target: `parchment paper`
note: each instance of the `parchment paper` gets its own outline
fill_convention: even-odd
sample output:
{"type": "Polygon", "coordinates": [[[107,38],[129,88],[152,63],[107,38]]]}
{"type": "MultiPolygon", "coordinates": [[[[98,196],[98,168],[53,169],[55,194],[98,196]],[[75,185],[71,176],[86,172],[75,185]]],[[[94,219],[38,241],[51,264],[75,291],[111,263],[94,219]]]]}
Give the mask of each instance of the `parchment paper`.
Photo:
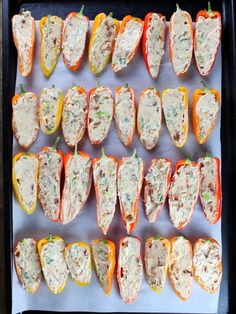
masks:
{"type": "MultiPolygon", "coordinates": [[[[212,313],[217,312],[219,291],[212,296],[201,289],[193,279],[192,294],[187,302],[180,300],[173,290],[168,278],[162,293],[158,295],[151,290],[144,275],[139,296],[134,304],[126,305],[120,297],[115,275],[113,281],[113,287],[110,297],[106,296],[100,287],[94,269],[90,286],[86,287],[79,287],[69,278],[66,286],[63,292],[57,296],[50,293],[43,279],[37,295],[29,295],[21,286],[13,269],[12,289],[13,293],[13,313],[25,310],[81,311],[112,312],[173,312],[212,313]]],[[[208,151],[214,156],[221,157],[220,130],[220,114],[217,120],[216,125],[207,143],[203,146],[198,145],[192,132],[191,111],[191,100],[193,91],[201,86],[200,77],[193,61],[189,72],[182,78],[178,78],[175,73],[170,62],[167,42],[164,56],[157,82],[151,79],[146,69],[140,49],[127,68],[120,73],[114,74],[111,70],[111,63],[99,79],[101,85],[107,85],[114,91],[118,85],[127,83],[135,89],[137,102],[141,92],[146,87],[151,87],[157,84],[157,88],[161,93],[164,88],[173,88],[183,85],[187,87],[189,92],[189,116],[190,124],[188,140],[184,148],[178,149],[172,143],[163,118],[161,133],[157,147],[150,152],[145,151],[136,133],[131,146],[127,148],[121,144],[116,134],[113,123],[107,138],[101,146],[91,146],[86,133],[78,148],[84,150],[94,157],[100,156],[102,145],[107,154],[112,154],[119,158],[126,155],[131,155],[135,147],[139,155],[144,158],[147,169],[152,158],[157,157],[170,157],[173,161],[173,166],[178,159],[186,158],[188,153],[192,153],[195,161],[208,151]]],[[[24,237],[34,237],[38,240],[50,233],[61,235],[67,244],[73,241],[83,240],[90,243],[92,239],[104,237],[96,224],[96,206],[93,187],[91,194],[81,214],[70,224],[63,226],[59,223],[53,223],[45,217],[39,205],[34,214],[28,215],[23,211],[13,197],[13,235],[14,245],[24,237]]],[[[145,242],[148,237],[160,234],[167,237],[181,234],[189,238],[193,244],[197,238],[209,236],[215,238],[221,245],[221,220],[215,225],[209,224],[200,208],[199,202],[194,212],[191,223],[181,232],[173,228],[168,216],[167,206],[163,208],[157,222],[149,225],[143,210],[142,202],[140,200],[138,224],[132,234],[140,238],[142,245],[142,255],[145,242]]],[[[22,82],[26,90],[35,92],[39,97],[41,89],[55,84],[66,92],[73,82],[84,86],[87,91],[96,85],[96,79],[89,68],[87,60],[87,49],[80,70],[74,74],[65,68],[61,56],[53,74],[49,79],[45,78],[41,70],[39,60],[39,45],[40,41],[39,30],[37,22],[37,37],[33,71],[29,78],[24,78],[17,71],[16,92],[19,92],[19,86],[22,82]]],[[[109,231],[107,238],[113,240],[118,245],[119,239],[127,234],[122,223],[118,206],[117,210],[109,231]]],[[[221,51],[219,51],[215,65],[206,83],[211,87],[221,90],[221,51]]],[[[38,153],[41,147],[47,145],[52,145],[57,135],[61,135],[61,130],[54,135],[46,136],[41,132],[37,140],[29,151],[38,153]]],[[[65,153],[69,151],[62,136],[59,146],[65,153]]],[[[14,140],[12,153],[16,154],[22,150],[14,140]]]]}

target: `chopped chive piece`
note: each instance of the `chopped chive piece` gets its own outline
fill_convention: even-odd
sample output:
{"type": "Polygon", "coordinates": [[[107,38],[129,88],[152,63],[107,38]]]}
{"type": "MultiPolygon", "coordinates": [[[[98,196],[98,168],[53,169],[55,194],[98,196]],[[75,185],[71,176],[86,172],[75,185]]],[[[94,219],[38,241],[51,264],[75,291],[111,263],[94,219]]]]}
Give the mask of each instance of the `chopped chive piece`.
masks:
{"type": "Polygon", "coordinates": [[[111,11],[108,15],[109,17],[113,17],[113,13],[111,11]]]}
{"type": "Polygon", "coordinates": [[[129,87],[128,83],[125,83],[124,87],[127,88],[129,87]]]}
{"type": "Polygon", "coordinates": [[[208,193],[204,192],[202,196],[203,196],[203,198],[207,203],[210,199],[210,197],[208,193]]]}

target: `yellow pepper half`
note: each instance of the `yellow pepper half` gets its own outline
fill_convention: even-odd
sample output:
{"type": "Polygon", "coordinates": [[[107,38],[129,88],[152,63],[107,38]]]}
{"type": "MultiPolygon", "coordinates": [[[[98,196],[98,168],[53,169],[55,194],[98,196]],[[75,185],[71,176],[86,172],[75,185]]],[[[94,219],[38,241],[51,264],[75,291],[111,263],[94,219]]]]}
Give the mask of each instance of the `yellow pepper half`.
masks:
{"type": "Polygon", "coordinates": [[[81,241],[80,242],[70,243],[70,244],[66,246],[65,251],[65,258],[67,253],[72,247],[72,246],[77,244],[80,247],[84,247],[87,251],[88,249],[89,255],[89,261],[88,270],[90,274],[89,277],[89,281],[78,281],[75,277],[74,278],[70,272],[72,280],[78,285],[81,286],[86,286],[90,284],[91,277],[92,273],[91,254],[91,250],[89,245],[85,242],[81,241]]]}
{"type": "Polygon", "coordinates": [[[16,154],[13,159],[12,170],[12,177],[13,187],[15,194],[15,196],[22,209],[28,214],[32,214],[35,210],[37,202],[37,191],[38,171],[38,158],[35,154],[29,153],[25,153],[21,152],[21,153],[16,154]],[[29,207],[26,205],[22,195],[20,191],[20,185],[16,176],[15,167],[17,161],[22,158],[27,159],[34,158],[37,162],[37,164],[34,175],[34,183],[36,187],[36,193],[33,201],[32,206],[29,207]]]}
{"type": "MultiPolygon", "coordinates": [[[[43,101],[43,97],[42,95],[46,90],[50,90],[47,88],[45,88],[41,91],[41,95],[39,107],[39,114],[40,126],[43,133],[47,135],[51,135],[51,134],[55,133],[59,126],[61,120],[64,97],[63,92],[61,89],[58,89],[60,95],[57,100],[57,104],[56,119],[55,124],[53,128],[51,128],[44,123],[44,112],[46,108],[46,111],[50,112],[50,102],[49,104],[45,104],[43,101]]],[[[56,88],[54,85],[50,88],[51,89],[56,88]]]]}
{"type": "MultiPolygon", "coordinates": [[[[106,67],[111,57],[115,41],[113,42],[111,51],[103,61],[103,63],[101,69],[98,69],[91,61],[91,51],[93,46],[96,39],[97,31],[105,18],[107,17],[107,15],[103,13],[100,13],[95,17],[92,29],[89,45],[88,51],[89,59],[89,64],[91,69],[94,74],[98,74],[103,71],[106,67]]],[[[120,26],[120,24],[118,20],[113,18],[114,25],[116,26],[116,34],[117,36],[120,26]]],[[[112,17],[112,13],[109,13],[108,17],[109,16],[112,17]]]]}
{"type": "Polygon", "coordinates": [[[53,72],[56,66],[61,50],[62,35],[63,21],[60,17],[56,16],[44,16],[40,21],[41,42],[40,43],[40,55],[41,67],[43,72],[45,76],[49,77],[53,72]],[[45,59],[45,55],[44,51],[46,46],[49,41],[48,39],[48,35],[45,30],[49,27],[55,27],[56,23],[60,23],[60,38],[54,38],[53,40],[47,48],[48,48],[50,54],[54,54],[54,56],[49,66],[46,65],[45,59]]]}
{"type": "MultiPolygon", "coordinates": [[[[44,268],[44,262],[42,256],[42,252],[43,246],[49,243],[50,242],[61,240],[64,242],[64,240],[59,236],[52,236],[50,233],[49,236],[42,239],[38,242],[38,251],[40,259],[40,264],[41,262],[42,271],[44,268]]],[[[61,286],[59,287],[57,291],[54,291],[49,285],[46,278],[44,276],[47,285],[50,291],[55,294],[60,294],[63,290],[65,286],[67,281],[67,276],[66,278],[63,282],[61,286]]]]}

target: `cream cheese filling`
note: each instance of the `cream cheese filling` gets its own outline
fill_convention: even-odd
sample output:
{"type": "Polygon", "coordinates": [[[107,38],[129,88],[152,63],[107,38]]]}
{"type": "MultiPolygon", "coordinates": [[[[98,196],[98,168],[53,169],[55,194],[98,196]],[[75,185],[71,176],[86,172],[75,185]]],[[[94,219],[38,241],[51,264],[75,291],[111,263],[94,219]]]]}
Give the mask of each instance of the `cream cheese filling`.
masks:
{"type": "Polygon", "coordinates": [[[88,22],[86,17],[82,15],[77,14],[76,16],[71,16],[67,19],[66,19],[64,23],[63,36],[64,38],[62,46],[62,50],[67,63],[71,67],[76,65],[77,63],[81,58],[83,54],[85,46],[87,32],[88,30],[88,22]]]}
{"type": "Polygon", "coordinates": [[[94,183],[97,187],[98,191],[96,196],[97,200],[97,212],[98,224],[105,234],[106,233],[113,218],[115,212],[117,197],[117,187],[116,183],[117,179],[117,163],[111,158],[107,157],[103,157],[94,165],[93,172],[94,183]]]}
{"type": "Polygon", "coordinates": [[[78,215],[86,201],[87,200],[91,184],[91,161],[89,157],[80,156],[79,152],[77,155],[73,155],[69,158],[65,172],[65,180],[61,210],[61,218],[63,217],[62,223],[64,224],[68,223],[74,219],[78,215]]]}
{"type": "Polygon", "coordinates": [[[72,88],[73,89],[69,89],[66,95],[62,113],[62,129],[65,140],[67,144],[71,146],[75,146],[81,139],[84,133],[86,125],[86,121],[88,109],[87,96],[85,93],[80,93],[72,88]]]}
{"type": "Polygon", "coordinates": [[[38,135],[39,129],[39,117],[38,102],[36,98],[33,93],[27,92],[19,97],[16,104],[13,107],[13,130],[15,130],[15,135],[20,145],[27,148],[35,141],[38,135]]]}
{"type": "Polygon", "coordinates": [[[17,160],[16,160],[13,171],[14,171],[16,178],[17,185],[18,187],[21,200],[24,206],[29,209],[32,209],[36,203],[37,199],[37,179],[38,161],[36,158],[25,155],[24,155],[17,160]]]}
{"type": "Polygon", "coordinates": [[[115,109],[114,116],[117,133],[120,139],[124,144],[125,145],[127,145],[135,127],[135,108],[133,104],[132,94],[129,88],[123,87],[122,86],[119,92],[120,93],[116,93],[115,102],[115,109]]]}
{"type": "Polygon", "coordinates": [[[91,94],[90,99],[90,106],[88,116],[88,131],[90,140],[96,142],[102,142],[105,138],[109,130],[112,121],[113,113],[113,99],[112,94],[110,89],[106,87],[99,87],[91,94]]]}
{"type": "Polygon", "coordinates": [[[123,32],[118,34],[114,51],[112,57],[112,62],[113,70],[116,72],[127,66],[138,43],[142,34],[143,29],[143,25],[134,19],[134,18],[129,21],[126,24],[123,32]]]}
{"type": "Polygon", "coordinates": [[[160,130],[161,126],[162,111],[161,106],[161,101],[155,89],[147,89],[140,98],[137,118],[137,122],[140,128],[140,139],[145,148],[149,150],[153,148],[156,144],[159,137],[160,130]]]}
{"type": "Polygon", "coordinates": [[[23,71],[23,73],[28,73],[30,69],[31,63],[30,56],[30,52],[33,48],[33,45],[32,40],[35,35],[33,30],[33,26],[34,20],[32,16],[30,11],[24,11],[20,14],[14,15],[12,22],[13,33],[15,34],[19,56],[22,61],[23,71]]]}
{"type": "Polygon", "coordinates": [[[189,221],[192,215],[196,202],[198,196],[199,186],[199,173],[198,166],[191,165],[185,164],[179,168],[172,178],[168,195],[170,215],[171,220],[175,228],[180,228],[186,225],[189,221]]]}
{"type": "Polygon", "coordinates": [[[195,57],[198,68],[201,75],[207,75],[211,68],[214,62],[218,47],[220,42],[221,32],[221,22],[220,18],[214,18],[208,17],[210,18],[199,17],[199,18],[196,24],[195,37],[195,57]]]}
{"type": "Polygon", "coordinates": [[[146,48],[147,50],[147,60],[149,68],[150,73],[153,79],[157,78],[161,61],[164,54],[165,39],[166,21],[165,17],[164,16],[160,16],[156,13],[153,13],[152,17],[148,26],[146,37],[147,36],[146,48]]]}

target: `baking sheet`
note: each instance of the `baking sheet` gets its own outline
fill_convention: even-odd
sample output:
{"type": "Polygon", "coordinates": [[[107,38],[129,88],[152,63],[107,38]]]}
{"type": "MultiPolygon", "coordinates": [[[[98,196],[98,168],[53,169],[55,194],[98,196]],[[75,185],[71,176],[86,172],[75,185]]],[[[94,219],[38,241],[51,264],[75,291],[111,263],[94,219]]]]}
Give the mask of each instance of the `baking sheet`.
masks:
{"type": "MultiPolygon", "coordinates": [[[[123,302],[120,296],[115,276],[113,280],[113,288],[111,294],[108,298],[101,289],[94,270],[90,286],[84,287],[79,287],[69,278],[63,292],[58,296],[51,294],[43,280],[36,295],[29,295],[21,286],[13,269],[12,288],[12,314],[26,310],[81,311],[112,312],[145,312],[216,313],[218,307],[219,291],[212,296],[201,289],[193,279],[192,294],[187,302],[180,300],[174,292],[168,278],[162,293],[158,295],[149,288],[144,275],[138,299],[132,304],[128,305],[123,302]]],[[[178,149],[172,143],[163,119],[160,137],[156,148],[149,152],[145,150],[136,133],[130,148],[123,146],[117,137],[113,123],[107,138],[101,145],[91,146],[86,133],[79,145],[79,149],[85,150],[93,157],[98,157],[103,146],[106,153],[115,155],[118,159],[126,155],[131,155],[135,147],[139,155],[145,160],[146,171],[152,158],[161,157],[167,157],[172,159],[174,165],[178,159],[186,158],[189,153],[195,161],[209,151],[214,156],[221,158],[220,129],[220,113],[217,119],[215,127],[207,143],[203,145],[198,145],[192,132],[191,113],[191,100],[193,91],[201,86],[201,79],[193,62],[187,74],[182,79],[176,76],[170,62],[167,41],[158,79],[154,82],[147,72],[140,49],[127,68],[118,74],[112,73],[110,63],[106,70],[99,78],[100,84],[109,86],[114,93],[117,86],[127,83],[135,89],[137,103],[141,92],[146,87],[151,87],[157,84],[157,88],[160,92],[166,88],[174,88],[182,85],[187,87],[189,92],[189,119],[190,123],[188,140],[184,148],[178,149]]],[[[28,215],[21,209],[13,195],[13,237],[14,245],[23,237],[33,237],[38,240],[50,233],[61,235],[67,244],[73,241],[83,240],[90,243],[92,239],[104,237],[96,224],[96,205],[93,187],[88,200],[81,214],[70,224],[63,226],[59,223],[54,223],[47,219],[38,205],[34,214],[28,215]]],[[[142,202],[140,200],[138,223],[132,235],[138,236],[141,240],[143,253],[144,245],[147,238],[159,234],[168,237],[181,234],[189,238],[193,244],[198,237],[214,237],[221,245],[221,220],[215,225],[209,224],[201,211],[199,203],[194,211],[190,224],[181,232],[173,228],[168,216],[167,205],[162,210],[157,221],[153,224],[148,223],[143,210],[142,202]]],[[[61,56],[53,74],[49,79],[45,78],[41,70],[39,60],[39,48],[40,36],[37,20],[36,49],[33,70],[29,78],[23,78],[17,70],[16,92],[19,92],[20,83],[24,84],[25,90],[32,91],[39,96],[42,88],[49,87],[53,84],[63,89],[64,94],[73,83],[83,86],[87,91],[96,85],[96,78],[89,69],[86,52],[81,66],[78,72],[73,73],[65,68],[61,56]]],[[[108,239],[112,240],[118,245],[119,239],[127,234],[122,223],[118,206],[107,236],[108,239]]],[[[216,88],[221,92],[221,49],[219,49],[215,65],[209,77],[204,80],[209,86],[216,88]]],[[[60,129],[56,134],[48,136],[40,132],[38,139],[30,148],[30,152],[38,153],[42,146],[53,144],[57,136],[62,134],[60,129]]],[[[65,153],[69,151],[62,136],[59,147],[65,153]]],[[[22,150],[14,139],[13,144],[13,151],[14,155],[22,150]]]]}

